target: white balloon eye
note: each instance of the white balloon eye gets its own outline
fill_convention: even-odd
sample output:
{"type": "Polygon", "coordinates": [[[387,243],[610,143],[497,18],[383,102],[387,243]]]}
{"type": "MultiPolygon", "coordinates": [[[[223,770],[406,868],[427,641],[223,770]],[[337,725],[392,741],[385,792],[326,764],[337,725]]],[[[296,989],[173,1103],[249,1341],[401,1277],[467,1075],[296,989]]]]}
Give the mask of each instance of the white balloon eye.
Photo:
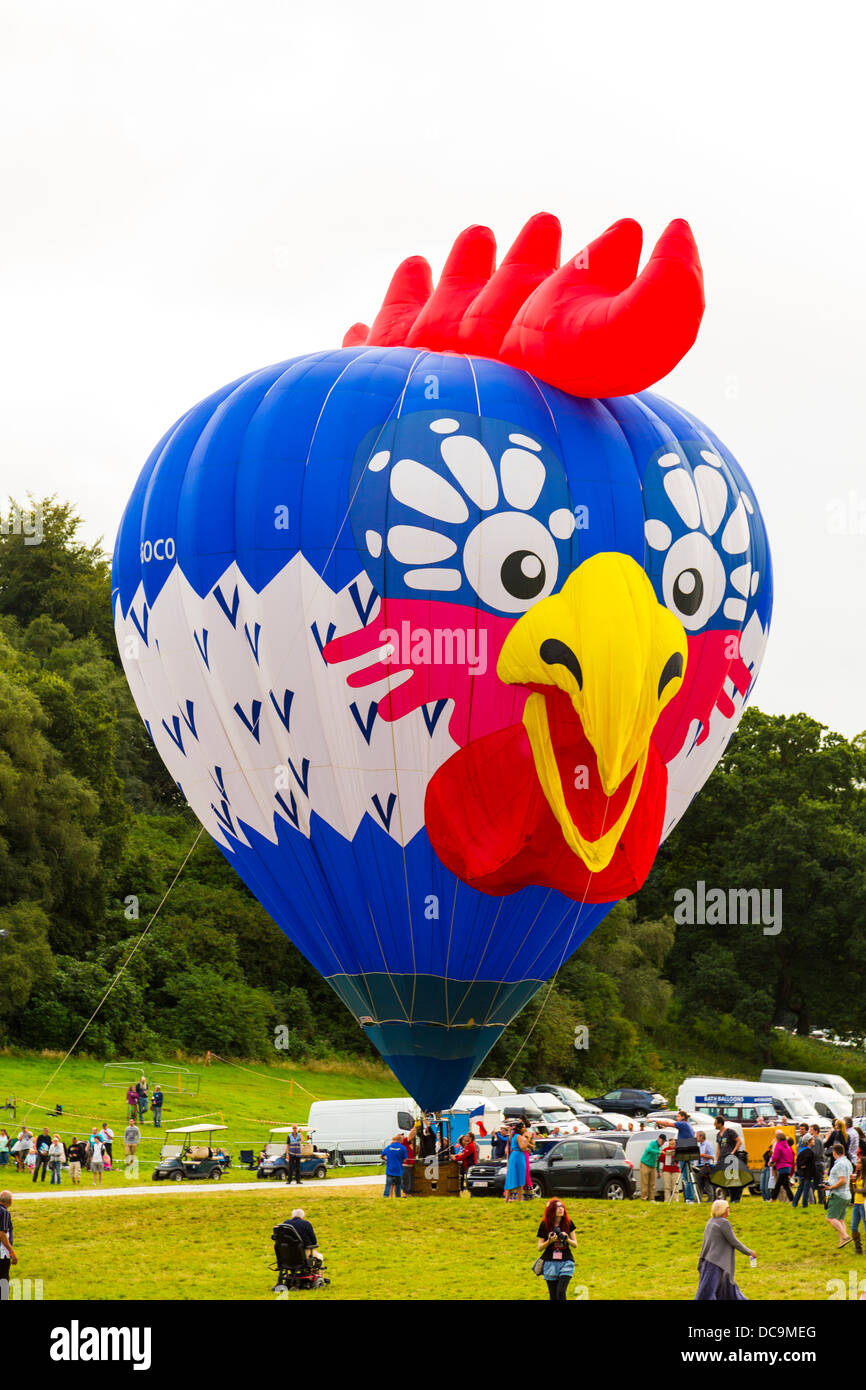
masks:
{"type": "Polygon", "coordinates": [[[485,605],[505,613],[524,612],[553,591],[558,571],[558,553],[553,537],[547,529],[533,517],[517,512],[500,512],[484,519],[471,532],[464,547],[463,564],[467,578],[485,605]]]}
{"type": "Polygon", "coordinates": [[[662,580],[662,587],[665,604],[679,619],[687,631],[697,631],[704,627],[722,603],[726,586],[725,568],[709,539],[701,533],[694,532],[680,538],[671,547],[665,559],[662,580]]]}

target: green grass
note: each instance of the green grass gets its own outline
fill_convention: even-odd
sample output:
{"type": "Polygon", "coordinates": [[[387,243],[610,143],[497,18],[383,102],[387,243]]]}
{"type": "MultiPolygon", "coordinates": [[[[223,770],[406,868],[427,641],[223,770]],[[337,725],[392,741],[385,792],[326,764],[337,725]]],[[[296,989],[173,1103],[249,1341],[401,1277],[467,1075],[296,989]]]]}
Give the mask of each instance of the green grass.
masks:
{"type": "MultiPolygon", "coordinates": [[[[166,1087],[161,1130],[154,1129],[150,1110],[143,1119],[137,1182],[148,1183],[163,1141],[162,1131],[185,1122],[225,1123],[229,1128],[222,1138],[233,1146],[235,1158],[242,1147],[258,1153],[268,1134],[268,1127],[307,1122],[311,1100],[400,1095],[400,1086],[386,1068],[362,1063],[313,1063],[301,1068],[290,1062],[229,1064],[186,1060],[181,1064],[200,1073],[199,1093],[192,1098],[173,1094],[166,1087]]],[[[103,1062],[85,1057],[69,1058],[55,1080],[43,1091],[62,1059],[59,1055],[0,1052],[0,1105],[12,1094],[17,1098],[17,1113],[14,1122],[9,1111],[0,1111],[0,1123],[14,1139],[25,1118],[35,1133],[45,1124],[69,1142],[73,1135],[86,1138],[93,1123],[108,1121],[115,1133],[115,1158],[123,1156],[123,1132],[126,1126],[125,1088],[102,1087],[103,1062]],[[61,1118],[51,1114],[57,1102],[64,1106],[61,1118]]],[[[11,1191],[26,1190],[30,1176],[16,1173],[10,1163],[0,1174],[11,1191]]],[[[232,1181],[256,1181],[255,1175],[233,1166],[226,1177],[232,1181]]],[[[104,1175],[104,1186],[124,1185],[124,1172],[117,1170],[104,1175]]],[[[377,1169],[349,1167],[333,1171],[333,1176],[348,1176],[377,1169]]],[[[92,1184],[90,1174],[83,1174],[83,1184],[92,1184]]]]}
{"type": "MultiPolygon", "coordinates": [[[[270,1229],[289,1214],[288,1194],[272,1190],[257,1196],[218,1192],[201,1197],[186,1190],[171,1196],[20,1203],[13,1206],[20,1278],[42,1279],[44,1300],[155,1299],[273,1300],[270,1229]]],[[[541,1203],[509,1205],[498,1199],[414,1199],[384,1202],[378,1189],[328,1190],[324,1186],[303,1194],[302,1202],[326,1256],[331,1287],[319,1293],[288,1296],[346,1300],[545,1300],[547,1288],[531,1274],[541,1203]]],[[[573,1292],[580,1286],[590,1300],[692,1299],[697,1283],[696,1265],[708,1208],[585,1201],[571,1203],[579,1241],[573,1292]]],[[[745,1198],[733,1215],[738,1236],[759,1253],[755,1271],[738,1255],[737,1280],[750,1300],[828,1299],[832,1279],[866,1278],[866,1258],[857,1260],[850,1245],[843,1254],[835,1254],[836,1236],[816,1207],[802,1212],[745,1198]]]]}

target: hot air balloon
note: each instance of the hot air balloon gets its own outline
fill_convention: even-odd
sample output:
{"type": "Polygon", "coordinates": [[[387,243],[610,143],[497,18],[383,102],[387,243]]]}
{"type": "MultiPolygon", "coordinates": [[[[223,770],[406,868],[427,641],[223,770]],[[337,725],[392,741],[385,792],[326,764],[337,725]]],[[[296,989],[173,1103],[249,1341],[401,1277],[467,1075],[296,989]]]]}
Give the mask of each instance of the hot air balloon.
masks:
{"type": "Polygon", "coordinates": [[[624,220],[560,267],[560,224],[544,213],[530,220],[497,270],[492,232],[475,226],[458,237],[435,290],[427,262],[414,256],[398,268],[373,327],[355,324],[340,349],[314,352],[244,376],[190,409],[159,442],[142,470],[120,525],[113,565],[113,611],[124,670],[153,742],[196,815],[260,902],[340,996],[408,1091],[427,1112],[447,1108],[507,1025],[619,900],[642,885],[658,849],[709,775],[735,728],[760,666],[773,598],[770,555],[757,500],[735,458],[698,419],[648,391],[692,346],[704,307],[700,261],[687,223],[672,222],[639,275],[641,228],[624,220]]]}

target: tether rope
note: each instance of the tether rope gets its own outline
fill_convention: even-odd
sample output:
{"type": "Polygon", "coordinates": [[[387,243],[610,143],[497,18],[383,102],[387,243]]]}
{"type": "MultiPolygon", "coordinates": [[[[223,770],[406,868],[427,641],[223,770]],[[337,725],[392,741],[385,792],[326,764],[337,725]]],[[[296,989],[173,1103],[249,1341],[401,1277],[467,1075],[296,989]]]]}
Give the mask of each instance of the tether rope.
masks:
{"type": "MultiPolygon", "coordinates": [[[[36,1101],[30,1103],[35,1108],[40,1108],[40,1102],[97,1016],[143,942],[181,874],[204,832],[204,826],[200,826],[198,833],[169,886],[126,960],[120,968],[91,1016],[39,1094],[36,1101]]],[[[26,1124],[27,1115],[24,1119],[26,1124]]]]}

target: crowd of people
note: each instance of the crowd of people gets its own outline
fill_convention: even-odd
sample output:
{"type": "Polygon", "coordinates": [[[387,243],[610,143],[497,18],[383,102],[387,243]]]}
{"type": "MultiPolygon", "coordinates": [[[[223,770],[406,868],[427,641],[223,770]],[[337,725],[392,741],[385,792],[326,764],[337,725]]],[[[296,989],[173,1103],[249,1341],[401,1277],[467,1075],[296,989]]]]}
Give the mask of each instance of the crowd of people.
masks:
{"type": "MultiPolygon", "coordinates": [[[[32,1182],[45,1181],[46,1173],[50,1173],[50,1185],[61,1185],[63,1171],[67,1169],[72,1185],[80,1185],[82,1171],[90,1171],[94,1185],[101,1185],[103,1173],[112,1169],[114,1132],[107,1120],[93,1126],[85,1137],[72,1136],[68,1141],[45,1125],[39,1133],[34,1133],[25,1121],[13,1139],[6,1128],[0,1128],[0,1168],[14,1163],[17,1172],[32,1174],[32,1182]]],[[[149,1098],[146,1077],[142,1076],[137,1084],[129,1087],[126,1097],[128,1120],[124,1134],[124,1152],[127,1160],[134,1160],[141,1140],[140,1125],[149,1107],[154,1127],[160,1128],[164,1096],[158,1083],[149,1098]]]]}
{"type": "Polygon", "coordinates": [[[385,1165],[384,1197],[410,1196],[413,1192],[416,1164],[428,1164],[432,1159],[438,1164],[456,1162],[461,1190],[465,1188],[466,1173],[479,1159],[477,1136],[471,1131],[452,1141],[445,1128],[438,1129],[428,1116],[416,1123],[410,1131],[396,1133],[382,1151],[381,1157],[385,1165]]]}

